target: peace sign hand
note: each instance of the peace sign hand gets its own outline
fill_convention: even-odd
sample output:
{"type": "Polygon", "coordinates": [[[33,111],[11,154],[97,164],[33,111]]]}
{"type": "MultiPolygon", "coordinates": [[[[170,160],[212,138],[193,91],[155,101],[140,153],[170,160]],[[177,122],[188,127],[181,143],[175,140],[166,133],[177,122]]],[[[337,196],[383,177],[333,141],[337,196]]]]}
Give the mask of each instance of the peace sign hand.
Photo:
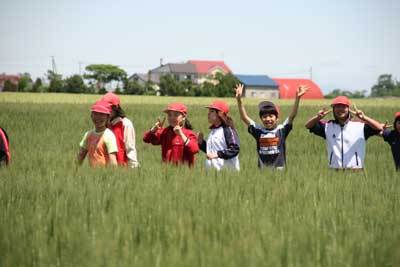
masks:
{"type": "Polygon", "coordinates": [[[235,91],[235,95],[237,100],[240,100],[243,94],[243,90],[244,86],[243,84],[237,84],[235,88],[234,87],[235,91]]]}
{"type": "Polygon", "coordinates": [[[301,85],[297,88],[296,92],[296,96],[297,98],[301,98],[304,94],[308,92],[310,88],[308,85],[301,85]]]}
{"type": "Polygon", "coordinates": [[[392,127],[391,124],[390,126],[388,121],[387,119],[384,124],[382,124],[383,131],[384,130],[392,127]]]}
{"type": "Polygon", "coordinates": [[[159,116],[157,119],[157,121],[151,129],[151,132],[155,132],[155,131],[160,129],[162,128],[165,121],[165,117],[164,116],[162,120],[159,116]]]}
{"type": "Polygon", "coordinates": [[[323,109],[319,111],[317,115],[319,119],[322,119],[323,118],[333,110],[326,110],[325,106],[323,109]]]}
{"type": "Polygon", "coordinates": [[[354,115],[358,117],[359,119],[364,120],[365,116],[363,112],[357,108],[355,104],[354,105],[354,110],[353,110],[349,108],[349,111],[354,115]]]}

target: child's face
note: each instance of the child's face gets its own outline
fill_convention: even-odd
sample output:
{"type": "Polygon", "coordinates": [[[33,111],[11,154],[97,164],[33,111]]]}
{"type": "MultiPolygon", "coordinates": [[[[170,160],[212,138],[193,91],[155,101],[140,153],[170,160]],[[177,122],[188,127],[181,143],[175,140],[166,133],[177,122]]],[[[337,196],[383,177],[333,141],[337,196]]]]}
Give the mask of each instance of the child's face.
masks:
{"type": "Polygon", "coordinates": [[[275,128],[277,123],[279,119],[277,118],[275,114],[265,114],[260,117],[262,118],[260,118],[263,124],[266,129],[273,129],[275,128]]]}
{"type": "Polygon", "coordinates": [[[221,124],[221,120],[218,115],[216,110],[214,109],[208,109],[208,122],[214,125],[217,125],[221,124]]]}
{"type": "Polygon", "coordinates": [[[175,111],[168,111],[167,114],[167,119],[170,126],[174,127],[178,125],[182,125],[183,122],[185,117],[184,116],[182,113],[175,111]]]}
{"type": "Polygon", "coordinates": [[[91,117],[92,121],[94,124],[96,129],[98,130],[102,130],[106,128],[107,123],[109,115],[93,111],[92,113],[91,111],[91,117]]]}
{"type": "Polygon", "coordinates": [[[333,106],[333,112],[336,118],[340,121],[346,121],[348,119],[349,115],[349,107],[347,105],[341,104],[337,104],[333,106]]]}
{"type": "Polygon", "coordinates": [[[395,129],[399,134],[400,132],[400,120],[397,120],[395,123],[395,129]]]}

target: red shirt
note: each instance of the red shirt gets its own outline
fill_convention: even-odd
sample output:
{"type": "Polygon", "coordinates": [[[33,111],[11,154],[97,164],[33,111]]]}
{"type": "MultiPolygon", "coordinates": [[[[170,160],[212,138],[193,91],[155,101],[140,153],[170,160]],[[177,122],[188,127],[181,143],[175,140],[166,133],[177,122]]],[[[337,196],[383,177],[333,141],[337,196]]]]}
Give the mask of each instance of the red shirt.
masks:
{"type": "Polygon", "coordinates": [[[115,124],[113,126],[112,123],[109,127],[113,132],[116,138],[118,150],[117,155],[116,154],[118,165],[126,166],[127,164],[128,159],[126,155],[124,139],[124,127],[122,119],[115,124]]]}
{"type": "Polygon", "coordinates": [[[143,139],[144,142],[153,144],[154,145],[161,145],[162,149],[162,158],[163,162],[171,162],[175,164],[179,164],[186,163],[191,167],[194,163],[195,159],[194,155],[199,151],[196,135],[190,130],[182,128],[183,133],[189,140],[185,146],[183,139],[180,136],[176,135],[171,127],[167,127],[158,130],[153,133],[149,130],[145,132],[143,139]]]}

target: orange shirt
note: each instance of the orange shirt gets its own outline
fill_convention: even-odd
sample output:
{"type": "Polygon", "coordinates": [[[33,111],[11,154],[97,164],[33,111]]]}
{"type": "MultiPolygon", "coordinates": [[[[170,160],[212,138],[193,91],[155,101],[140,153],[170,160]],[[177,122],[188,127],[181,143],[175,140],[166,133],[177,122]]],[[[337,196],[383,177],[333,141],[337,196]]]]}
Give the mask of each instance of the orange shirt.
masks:
{"type": "Polygon", "coordinates": [[[113,134],[111,130],[107,129],[102,132],[97,132],[93,130],[86,132],[80,144],[80,147],[88,151],[89,164],[93,167],[100,166],[105,166],[109,161],[109,154],[118,152],[115,135],[113,134]]]}

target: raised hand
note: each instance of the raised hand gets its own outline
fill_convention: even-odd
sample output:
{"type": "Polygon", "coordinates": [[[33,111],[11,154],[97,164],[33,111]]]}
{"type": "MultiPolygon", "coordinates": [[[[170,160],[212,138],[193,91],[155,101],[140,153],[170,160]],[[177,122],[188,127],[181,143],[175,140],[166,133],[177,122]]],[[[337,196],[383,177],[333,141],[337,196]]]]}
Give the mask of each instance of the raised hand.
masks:
{"type": "Polygon", "coordinates": [[[237,100],[240,100],[242,98],[243,92],[243,88],[244,88],[243,84],[237,84],[235,88],[235,96],[237,100]]]}
{"type": "Polygon", "coordinates": [[[157,121],[151,129],[152,133],[153,132],[162,128],[165,121],[165,117],[162,118],[162,120],[159,116],[157,119],[157,121]]]}
{"type": "Polygon", "coordinates": [[[173,130],[177,136],[178,135],[181,136],[183,134],[182,129],[182,128],[179,124],[175,126],[174,126],[173,130]]]}
{"type": "Polygon", "coordinates": [[[388,121],[387,119],[384,124],[382,124],[383,131],[384,130],[392,127],[391,124],[390,126],[388,121]]]}
{"type": "Polygon", "coordinates": [[[317,115],[319,119],[320,119],[324,118],[327,114],[331,112],[333,110],[326,110],[325,106],[323,109],[319,111],[317,115]]]}
{"type": "Polygon", "coordinates": [[[364,120],[365,116],[363,112],[357,108],[355,104],[352,106],[354,106],[354,110],[353,110],[349,108],[349,111],[354,115],[358,117],[359,119],[364,120]]]}
{"type": "Polygon", "coordinates": [[[297,88],[296,92],[296,96],[297,98],[301,98],[304,94],[308,92],[310,88],[308,85],[301,85],[297,88]]]}

